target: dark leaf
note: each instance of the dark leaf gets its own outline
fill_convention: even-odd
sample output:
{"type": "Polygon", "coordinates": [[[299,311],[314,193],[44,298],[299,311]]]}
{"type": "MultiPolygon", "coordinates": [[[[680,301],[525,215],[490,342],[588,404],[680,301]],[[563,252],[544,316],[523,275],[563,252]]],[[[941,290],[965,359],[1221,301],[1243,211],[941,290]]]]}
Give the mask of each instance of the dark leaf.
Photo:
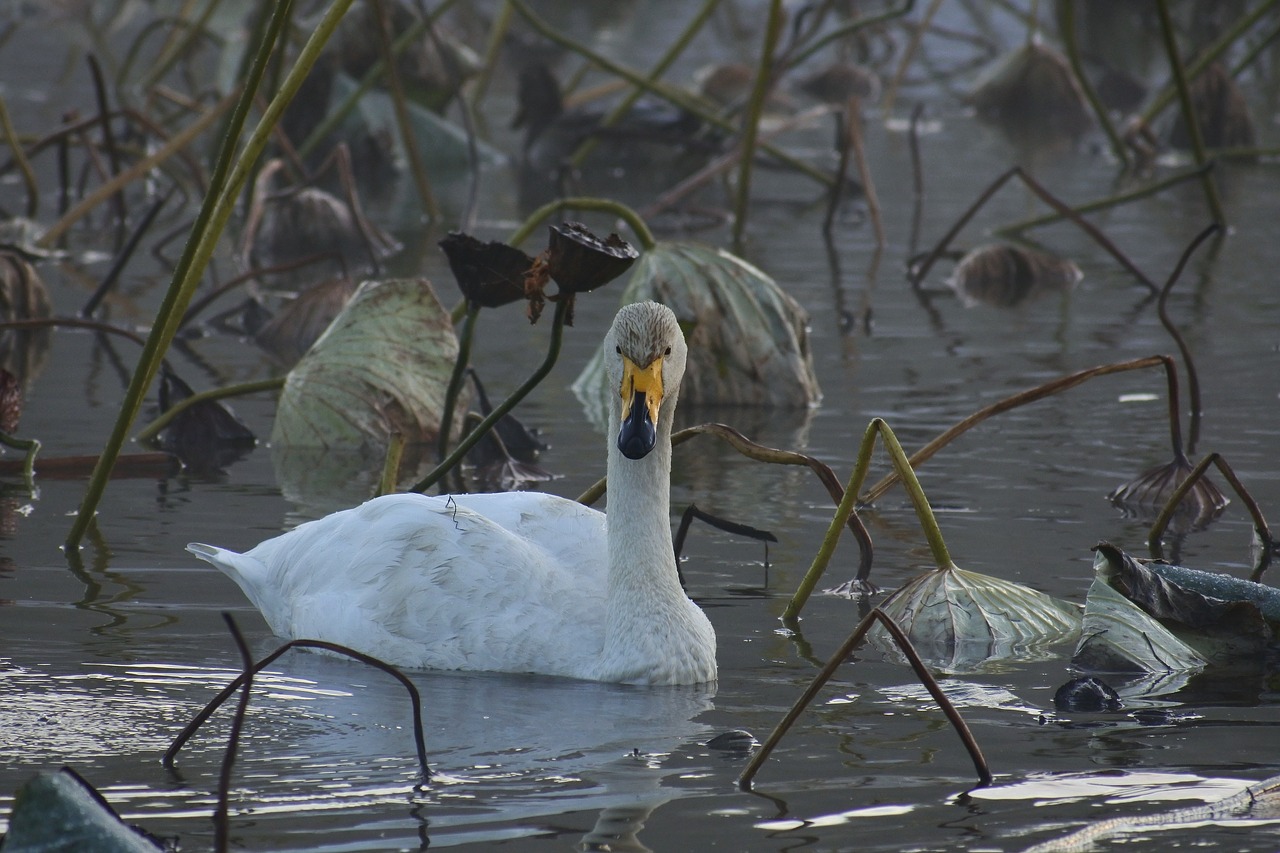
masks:
{"type": "Polygon", "coordinates": [[[58,772],[41,772],[24,784],[15,796],[3,847],[6,853],[35,853],[39,851],[94,851],[98,853],[153,853],[164,848],[154,840],[125,825],[97,791],[74,772],[65,767],[58,772]]]}
{"type": "Polygon", "coordinates": [[[1093,713],[1119,710],[1123,704],[1117,692],[1108,684],[1095,676],[1084,676],[1072,680],[1061,686],[1054,694],[1054,706],[1060,711],[1093,713]]]}
{"type": "Polygon", "coordinates": [[[1012,307],[1028,299],[1049,293],[1070,290],[1083,276],[1074,262],[1042,252],[1017,246],[992,245],[978,248],[968,253],[959,261],[947,283],[968,306],[984,303],[1002,307],[1012,307]]]}
{"type": "Polygon", "coordinates": [[[464,233],[452,232],[438,243],[445,254],[458,286],[469,303],[484,307],[495,308],[525,298],[525,276],[534,265],[534,260],[519,249],[498,241],[486,243],[464,233]]]}
{"type": "MultiPolygon", "coordinates": [[[[1234,80],[1221,63],[1214,62],[1188,85],[1192,108],[1205,145],[1210,148],[1253,147],[1256,139],[1254,127],[1245,98],[1234,80]]],[[[1191,148],[1190,136],[1183,114],[1179,113],[1170,133],[1170,145],[1185,150],[1191,148]]]]}
{"type": "MultiPolygon", "coordinates": [[[[1118,487],[1107,496],[1114,505],[1126,510],[1149,510],[1161,508],[1194,468],[1188,460],[1179,456],[1169,463],[1149,469],[1133,480],[1118,487]]],[[[1207,477],[1202,476],[1196,481],[1180,503],[1177,517],[1197,528],[1202,527],[1219,515],[1230,501],[1207,477]]]]}
{"type": "Polygon", "coordinates": [[[562,292],[571,293],[588,292],[606,284],[625,272],[638,257],[638,251],[615,233],[602,240],[580,223],[566,222],[558,226],[551,226],[547,254],[548,274],[559,286],[562,292]]]}
{"type": "Polygon", "coordinates": [[[288,302],[254,334],[255,341],[283,364],[291,366],[301,358],[341,312],[357,289],[357,282],[349,277],[337,277],[322,282],[303,291],[294,299],[288,302]]]}
{"type": "MultiPolygon", "coordinates": [[[[191,406],[178,415],[160,434],[159,441],[162,449],[175,455],[189,468],[205,474],[218,472],[247,453],[257,443],[254,434],[220,401],[208,400],[191,406]]],[[[166,366],[162,371],[159,395],[161,411],[167,411],[175,405],[193,395],[192,389],[166,366]]]]}

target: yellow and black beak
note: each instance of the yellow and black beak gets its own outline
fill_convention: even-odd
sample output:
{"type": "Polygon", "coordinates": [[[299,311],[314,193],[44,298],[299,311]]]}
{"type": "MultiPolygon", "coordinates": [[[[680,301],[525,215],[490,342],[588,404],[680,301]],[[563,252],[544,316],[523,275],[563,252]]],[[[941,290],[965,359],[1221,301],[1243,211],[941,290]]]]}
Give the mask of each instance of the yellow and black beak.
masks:
{"type": "Polygon", "coordinates": [[[657,438],[656,426],[659,410],[663,397],[662,356],[657,356],[644,368],[639,367],[629,358],[623,355],[623,376],[620,389],[622,404],[621,426],[617,441],[618,448],[627,458],[635,460],[641,459],[654,449],[657,438]]]}

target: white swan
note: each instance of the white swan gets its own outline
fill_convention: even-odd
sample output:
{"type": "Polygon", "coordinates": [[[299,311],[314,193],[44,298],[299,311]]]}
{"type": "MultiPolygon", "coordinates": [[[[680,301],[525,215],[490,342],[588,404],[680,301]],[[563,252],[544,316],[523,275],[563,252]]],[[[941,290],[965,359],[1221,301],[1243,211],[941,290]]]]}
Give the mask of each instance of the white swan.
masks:
{"type": "Polygon", "coordinates": [[[605,339],[610,381],[620,394],[610,413],[608,516],[564,498],[536,492],[445,496],[389,495],[302,525],[243,554],[193,542],[187,549],[235,579],[278,636],[337,642],[403,667],[539,673],[590,680],[644,684],[692,684],[716,680],[715,635],[707,616],[684,594],[676,571],[669,514],[672,421],[688,349],[673,313],[650,301],[622,307],[605,339]]]}

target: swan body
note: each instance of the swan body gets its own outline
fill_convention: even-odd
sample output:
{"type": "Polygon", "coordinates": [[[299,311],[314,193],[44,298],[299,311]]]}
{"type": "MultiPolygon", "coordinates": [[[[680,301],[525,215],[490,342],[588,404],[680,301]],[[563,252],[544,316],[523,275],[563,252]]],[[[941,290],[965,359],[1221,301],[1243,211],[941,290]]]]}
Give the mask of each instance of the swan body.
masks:
{"type": "Polygon", "coordinates": [[[302,525],[243,554],[193,542],[187,549],[235,580],[278,636],[337,642],[403,667],[538,673],[591,680],[645,684],[692,684],[716,680],[715,633],[707,617],[680,587],[672,545],[669,505],[672,418],[686,357],[685,342],[671,311],[655,303],[639,303],[622,308],[605,339],[611,383],[620,393],[610,412],[608,515],[563,498],[530,492],[444,496],[392,494],[302,525]]]}

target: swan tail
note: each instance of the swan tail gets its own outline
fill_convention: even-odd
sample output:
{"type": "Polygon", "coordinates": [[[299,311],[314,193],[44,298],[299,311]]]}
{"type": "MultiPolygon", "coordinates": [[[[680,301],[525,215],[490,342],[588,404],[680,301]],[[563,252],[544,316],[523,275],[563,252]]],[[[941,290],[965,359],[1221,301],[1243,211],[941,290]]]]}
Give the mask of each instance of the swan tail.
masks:
{"type": "Polygon", "coordinates": [[[186,550],[195,556],[213,565],[233,580],[247,593],[256,600],[256,592],[267,573],[267,566],[259,560],[250,555],[200,543],[191,543],[186,546],[186,550]]]}

